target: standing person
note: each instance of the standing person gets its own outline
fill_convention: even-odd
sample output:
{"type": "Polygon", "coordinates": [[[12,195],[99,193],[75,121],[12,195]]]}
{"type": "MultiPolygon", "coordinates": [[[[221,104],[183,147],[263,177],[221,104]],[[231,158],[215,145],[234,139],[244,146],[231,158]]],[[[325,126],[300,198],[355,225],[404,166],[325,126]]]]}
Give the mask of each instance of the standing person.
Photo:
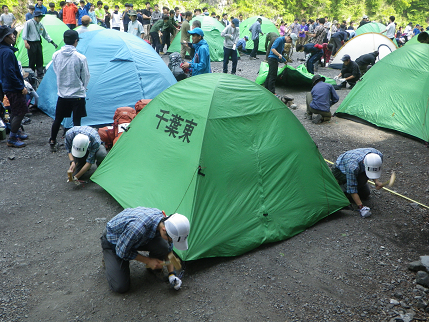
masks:
{"type": "Polygon", "coordinates": [[[304,45],[306,42],[308,27],[306,24],[306,20],[304,19],[302,19],[299,32],[298,35],[298,39],[297,44],[304,45]]]}
{"type": "Polygon", "coordinates": [[[34,5],[29,5],[28,7],[28,11],[25,16],[25,20],[27,21],[33,18],[34,11],[35,9],[34,5]]]}
{"type": "Polygon", "coordinates": [[[63,15],[63,22],[71,29],[77,28],[76,27],[76,14],[77,16],[79,10],[75,4],[70,0],[66,0],[66,4],[62,10],[63,10],[62,17],[63,15]]]}
{"type": "Polygon", "coordinates": [[[363,205],[361,200],[365,200],[369,198],[370,194],[370,190],[367,183],[369,178],[374,180],[376,190],[382,189],[384,185],[378,180],[381,175],[381,168],[383,161],[383,154],[379,151],[373,148],[360,148],[345,152],[338,157],[336,161],[335,166],[331,168],[333,174],[346,196],[353,200],[358,207],[361,217],[365,218],[371,215],[371,211],[369,207],[363,205]]]}
{"type": "Polygon", "coordinates": [[[361,76],[359,67],[356,62],[352,61],[350,56],[346,53],[341,59],[343,62],[342,68],[340,73],[336,78],[336,79],[340,78],[344,78],[344,81],[339,85],[335,85],[334,87],[335,89],[339,89],[346,88],[347,82],[350,86],[350,90],[354,87],[361,76]]]}
{"type": "Polygon", "coordinates": [[[305,118],[311,119],[313,123],[318,124],[323,122],[330,121],[332,116],[330,110],[331,106],[339,101],[339,97],[336,92],[334,88],[331,84],[325,83],[325,78],[319,75],[314,75],[312,79],[312,88],[311,92],[307,93],[306,100],[307,110],[305,118]],[[316,114],[315,118],[312,114],[316,114]]]}
{"type": "Polygon", "coordinates": [[[355,60],[355,61],[359,67],[359,69],[362,77],[367,71],[368,69],[368,67],[372,67],[375,63],[376,59],[379,54],[379,52],[377,51],[372,52],[374,53],[370,53],[362,55],[355,60]]]}
{"type": "Polygon", "coordinates": [[[243,21],[243,15],[241,14],[239,14],[239,19],[238,17],[239,20],[240,25],[243,21]]]}
{"type": "Polygon", "coordinates": [[[183,18],[180,12],[180,9],[177,7],[176,6],[174,10],[175,12],[174,17],[174,21],[179,25],[181,25],[183,21],[183,18]]]}
{"type": "Polygon", "coordinates": [[[146,7],[142,12],[143,23],[144,33],[145,34],[144,39],[146,40],[150,40],[150,26],[151,20],[150,3],[148,2],[146,2],[146,7]]]}
{"type": "Polygon", "coordinates": [[[416,24],[414,29],[413,30],[413,35],[415,36],[421,33],[420,27],[421,28],[419,24],[416,24]]]}
{"type": "Polygon", "coordinates": [[[405,27],[404,34],[405,42],[406,42],[412,38],[413,36],[413,23],[411,22],[405,27]]]}
{"type": "Polygon", "coordinates": [[[94,11],[96,18],[98,26],[99,25],[105,27],[105,12],[103,8],[103,3],[102,1],[98,1],[97,4],[97,9],[95,10],[94,11]]]}
{"type": "Polygon", "coordinates": [[[163,16],[162,13],[163,12],[160,12],[158,4],[155,4],[154,6],[154,10],[151,15],[151,26],[153,26],[157,21],[161,20],[163,16]]]}
{"type": "Polygon", "coordinates": [[[313,34],[316,27],[315,25],[315,21],[313,19],[309,19],[308,30],[307,36],[309,34],[313,34]]]}
{"type": "Polygon", "coordinates": [[[91,19],[91,23],[93,24],[97,24],[97,18],[95,13],[95,9],[93,4],[91,4],[88,12],[88,15],[91,19]]]}
{"type": "Polygon", "coordinates": [[[239,28],[239,20],[236,18],[232,20],[231,24],[226,27],[221,33],[221,36],[225,38],[224,43],[224,50],[223,69],[223,73],[228,73],[228,69],[229,59],[231,56],[232,63],[232,67],[231,74],[236,75],[237,57],[237,52],[236,48],[240,33],[239,28]]]}
{"type": "Polygon", "coordinates": [[[26,22],[22,31],[22,38],[24,41],[25,47],[27,50],[29,61],[29,67],[35,72],[37,68],[37,77],[42,78],[44,73],[43,58],[43,50],[42,46],[41,37],[43,37],[47,42],[52,44],[56,48],[58,47],[52,40],[46,30],[42,23],[40,22],[44,16],[41,11],[35,11],[34,16],[32,19],[26,22]]]}
{"type": "Polygon", "coordinates": [[[49,3],[49,9],[46,14],[53,15],[58,18],[58,13],[55,9],[55,3],[49,3]]]}
{"type": "Polygon", "coordinates": [[[228,20],[228,16],[225,12],[222,16],[222,20],[220,21],[223,26],[225,27],[229,25],[231,23],[228,20]]]}
{"type": "Polygon", "coordinates": [[[2,5],[2,10],[3,12],[0,17],[0,25],[7,26],[13,28],[14,28],[16,23],[16,19],[12,13],[9,13],[9,9],[7,5],[2,5]]]}
{"type": "Polygon", "coordinates": [[[101,142],[101,140],[97,130],[88,126],[74,126],[65,133],[65,147],[68,153],[68,157],[70,162],[70,166],[68,170],[72,172],[73,182],[78,185],[81,184],[79,180],[91,167],[95,162],[98,168],[106,156],[107,152],[104,146],[101,142]]]}
{"type": "Polygon", "coordinates": [[[252,24],[252,25],[249,29],[250,33],[251,32],[253,44],[254,46],[250,54],[250,56],[249,58],[254,60],[257,59],[256,55],[257,55],[259,44],[259,34],[264,35],[264,34],[261,29],[262,21],[261,17],[260,19],[259,17],[256,22],[252,24]]]}
{"type": "Polygon", "coordinates": [[[168,28],[169,24],[169,16],[165,15],[162,20],[158,20],[152,27],[150,30],[150,35],[152,40],[151,42],[152,46],[159,55],[161,47],[160,37],[162,33],[163,28],[168,28]]]}
{"type": "Polygon", "coordinates": [[[280,36],[284,36],[286,33],[286,25],[284,21],[282,20],[281,19],[281,24],[279,30],[279,32],[280,36]]]}
{"type": "Polygon", "coordinates": [[[181,56],[184,61],[185,58],[187,53],[190,54],[190,49],[188,45],[190,41],[190,35],[188,32],[190,29],[190,25],[189,23],[192,18],[192,12],[188,11],[186,12],[185,13],[185,18],[183,22],[182,21],[181,32],[181,40],[180,38],[181,46],[181,56]]]}
{"type": "Polygon", "coordinates": [[[291,34],[292,33],[293,33],[297,35],[298,35],[301,28],[301,25],[299,23],[299,19],[297,18],[295,18],[294,21],[295,22],[290,25],[291,34]]]}
{"type": "Polygon", "coordinates": [[[111,27],[111,15],[109,11],[109,7],[108,5],[104,5],[105,17],[104,15],[105,28],[110,29],[111,27]]]}
{"type": "Polygon", "coordinates": [[[88,16],[89,11],[91,6],[91,3],[87,2],[85,5],[85,0],[80,0],[80,6],[78,9],[77,18],[79,27],[82,24],[81,19],[82,17],[86,15],[88,16]]]}
{"type": "Polygon", "coordinates": [[[86,57],[75,50],[79,40],[79,36],[77,32],[73,30],[68,30],[64,32],[64,45],[61,50],[54,53],[52,60],[53,69],[57,77],[57,90],[58,98],[56,108],[55,118],[51,130],[51,136],[49,142],[52,151],[56,152],[56,138],[62,122],[64,118],[69,117],[73,114],[73,122],[74,126],[80,126],[81,122],[81,118],[86,116],[85,100],[87,87],[90,76],[86,57]]]}
{"type": "Polygon", "coordinates": [[[363,19],[361,20],[358,27],[357,28],[357,29],[366,24],[370,22],[368,17],[369,16],[365,15],[361,18],[363,19]]]}
{"type": "Polygon", "coordinates": [[[197,75],[211,72],[210,61],[210,56],[209,47],[207,43],[204,39],[204,31],[200,28],[195,28],[187,32],[192,35],[192,39],[193,47],[195,51],[193,58],[191,62],[184,62],[181,67],[184,69],[191,69],[192,77],[197,75]]]}
{"type": "Polygon", "coordinates": [[[130,10],[129,9],[128,14],[130,18],[130,21],[128,25],[128,33],[136,36],[143,39],[144,37],[144,30],[142,24],[138,21],[137,20],[137,14],[135,10],[130,10]]]}
{"type": "Polygon", "coordinates": [[[167,47],[167,52],[170,45],[174,39],[177,33],[180,29],[180,25],[175,19],[175,12],[174,10],[170,10],[169,15],[169,21],[171,26],[169,30],[171,35],[171,38],[169,34],[169,38],[170,38],[167,43],[166,41],[167,47]]]}
{"type": "Polygon", "coordinates": [[[350,21],[350,24],[348,28],[346,29],[349,30],[354,30],[352,31],[356,30],[354,28],[354,22],[352,21],[350,21]]]}
{"type": "Polygon", "coordinates": [[[326,31],[324,26],[325,20],[325,18],[319,18],[319,25],[314,29],[314,33],[312,34],[308,34],[308,36],[314,38],[308,40],[314,43],[322,45],[326,36],[326,31]]]}
{"type": "Polygon", "coordinates": [[[130,21],[130,16],[129,18],[128,12],[130,9],[130,4],[128,3],[125,4],[125,9],[123,13],[122,12],[122,16],[124,32],[127,32],[128,30],[128,25],[130,21]]]}
{"type": "Polygon", "coordinates": [[[2,90],[8,99],[10,104],[10,134],[7,143],[7,147],[24,147],[26,144],[20,140],[28,139],[28,136],[19,130],[23,119],[28,110],[26,100],[27,90],[25,86],[23,77],[21,73],[15,53],[18,49],[14,47],[16,40],[16,36],[13,29],[7,26],[0,26],[0,83],[2,86],[2,90]]]}
{"type": "Polygon", "coordinates": [[[122,18],[122,13],[119,12],[119,6],[117,5],[115,5],[115,8],[113,13],[112,14],[112,29],[114,29],[120,31],[121,20],[122,18]]]}
{"type": "Polygon", "coordinates": [[[37,4],[35,6],[35,11],[41,11],[44,16],[47,12],[47,8],[43,5],[43,0],[37,0],[37,4]]]}
{"type": "Polygon", "coordinates": [[[59,18],[62,22],[63,20],[63,10],[66,5],[66,2],[64,1],[60,1],[60,8],[61,8],[59,12],[58,13],[58,20],[59,18]]]}
{"type": "MultiPolygon", "coordinates": [[[[269,69],[265,84],[265,88],[266,88],[274,94],[275,94],[275,84],[277,77],[278,68],[279,62],[285,62],[286,64],[286,59],[282,56],[284,49],[286,43],[292,43],[292,46],[294,46],[297,39],[297,34],[292,34],[289,36],[277,37],[270,49],[270,53],[268,57],[268,61],[269,69]]],[[[276,96],[280,98],[277,94],[276,96]]]]}
{"type": "MultiPolygon", "coordinates": [[[[124,293],[128,291],[130,287],[130,276],[129,261],[134,260],[143,263],[151,270],[162,269],[166,260],[172,252],[173,245],[177,250],[184,250],[188,249],[188,243],[187,241],[190,229],[189,220],[183,215],[176,213],[170,216],[166,217],[164,212],[155,208],[150,208],[138,207],[125,209],[108,222],[101,238],[101,246],[103,250],[103,257],[105,265],[105,270],[108,283],[112,291],[120,293],[124,293]],[[144,256],[138,251],[146,251],[150,253],[144,256]]],[[[178,291],[183,283],[176,275],[173,264],[167,265],[169,283],[178,291]]]]}

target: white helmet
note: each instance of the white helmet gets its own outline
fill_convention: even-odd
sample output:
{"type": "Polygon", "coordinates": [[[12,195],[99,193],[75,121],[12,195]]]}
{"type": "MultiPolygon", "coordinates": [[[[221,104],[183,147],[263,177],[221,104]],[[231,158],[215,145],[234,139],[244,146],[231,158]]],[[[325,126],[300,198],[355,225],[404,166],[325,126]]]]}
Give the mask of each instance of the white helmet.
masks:
{"type": "Polygon", "coordinates": [[[364,161],[365,170],[366,174],[369,179],[377,179],[379,178],[381,174],[381,170],[382,160],[380,156],[378,154],[374,153],[370,153],[365,156],[364,161]]]}
{"type": "Polygon", "coordinates": [[[188,244],[187,239],[189,234],[190,228],[190,224],[188,218],[180,214],[176,213],[168,217],[168,218],[164,223],[168,236],[172,238],[174,247],[179,250],[188,250],[188,244]]]}
{"type": "Polygon", "coordinates": [[[77,158],[81,158],[84,157],[87,152],[87,151],[89,144],[89,138],[87,135],[81,134],[77,134],[74,138],[72,144],[72,150],[71,152],[73,156],[77,158]]]}

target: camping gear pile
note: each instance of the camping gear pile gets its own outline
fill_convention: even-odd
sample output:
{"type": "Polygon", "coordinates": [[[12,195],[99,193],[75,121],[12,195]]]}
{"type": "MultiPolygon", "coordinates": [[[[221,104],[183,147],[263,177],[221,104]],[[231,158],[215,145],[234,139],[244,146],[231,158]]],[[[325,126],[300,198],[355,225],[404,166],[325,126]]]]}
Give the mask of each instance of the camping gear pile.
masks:
{"type": "Polygon", "coordinates": [[[183,70],[181,66],[184,62],[180,54],[181,53],[175,52],[169,55],[169,62],[168,67],[171,71],[176,79],[178,81],[182,80],[188,77],[188,76],[183,70]]]}

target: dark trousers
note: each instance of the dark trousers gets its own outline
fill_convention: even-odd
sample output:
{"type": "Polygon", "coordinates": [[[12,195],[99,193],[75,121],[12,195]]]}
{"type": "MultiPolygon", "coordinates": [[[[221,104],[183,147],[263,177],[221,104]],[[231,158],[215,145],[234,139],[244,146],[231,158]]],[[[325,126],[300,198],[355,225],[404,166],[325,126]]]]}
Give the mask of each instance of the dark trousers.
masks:
{"type": "Polygon", "coordinates": [[[12,133],[17,133],[21,125],[21,122],[28,111],[28,108],[26,104],[25,97],[21,92],[4,92],[9,101],[10,105],[9,109],[10,115],[10,121],[11,129],[10,129],[12,133]]]}
{"type": "Polygon", "coordinates": [[[72,29],[76,28],[76,24],[65,24],[71,29],[72,29]]]}
{"type": "Polygon", "coordinates": [[[314,74],[314,64],[319,62],[320,58],[323,56],[323,52],[321,51],[317,53],[312,55],[307,62],[307,69],[309,73],[314,74]]]}
{"type": "Polygon", "coordinates": [[[270,42],[266,48],[266,55],[265,60],[268,61],[268,57],[271,51],[271,48],[274,42],[278,37],[272,37],[270,42]]]}
{"type": "Polygon", "coordinates": [[[162,35],[162,48],[161,46],[162,50],[160,51],[164,51],[164,46],[166,45],[167,47],[166,52],[167,52],[170,45],[170,32],[169,30],[165,30],[162,35]]]}
{"type": "Polygon", "coordinates": [[[251,57],[255,57],[255,59],[258,51],[259,43],[259,38],[258,38],[254,40],[253,39],[254,47],[251,52],[250,55],[251,57]]]}
{"type": "Polygon", "coordinates": [[[86,116],[86,108],[85,110],[86,103],[85,98],[63,98],[59,97],[57,102],[55,118],[51,130],[51,136],[50,140],[56,142],[56,138],[62,122],[65,117],[69,117],[73,114],[73,126],[80,126],[82,117],[86,116]]]}
{"type": "Polygon", "coordinates": [[[226,48],[224,46],[224,52],[223,69],[223,73],[228,73],[228,69],[229,59],[231,56],[232,64],[232,69],[231,73],[234,74],[236,73],[237,61],[237,51],[232,49],[226,48]]]}
{"type": "MultiPolygon", "coordinates": [[[[124,260],[116,255],[115,246],[108,241],[106,237],[106,232],[104,232],[101,238],[101,246],[103,250],[103,254],[105,265],[106,276],[110,287],[114,292],[123,293],[128,291],[130,287],[130,276],[129,261],[124,260]]],[[[149,258],[156,258],[164,261],[167,257],[169,252],[169,246],[167,241],[162,238],[159,232],[157,232],[154,238],[146,244],[137,249],[140,251],[149,251],[149,258]]]]}
{"type": "MultiPolygon", "coordinates": [[[[352,86],[354,86],[358,80],[358,78],[354,78],[352,79],[347,81],[348,84],[352,86]]],[[[344,73],[346,74],[342,75],[343,78],[347,78],[353,75],[350,73],[344,73]]]]}
{"type": "Polygon", "coordinates": [[[120,31],[120,27],[112,27],[112,29],[120,31]]]}
{"type": "MultiPolygon", "coordinates": [[[[95,162],[97,167],[99,167],[107,155],[107,151],[104,145],[102,144],[101,144],[95,155],[95,162]]],[[[80,158],[73,157],[75,164],[75,168],[73,174],[73,176],[77,174],[82,168],[86,163],[87,157],[88,159],[88,153],[90,152],[87,152],[84,157],[80,158]]]]}
{"type": "Polygon", "coordinates": [[[275,58],[268,58],[268,61],[269,69],[265,84],[265,87],[274,94],[275,94],[275,85],[277,77],[278,67],[278,60],[275,58]]]}
{"type": "Polygon", "coordinates": [[[28,41],[29,46],[30,44],[30,49],[27,50],[29,61],[29,68],[30,68],[35,72],[37,68],[37,76],[39,77],[43,76],[43,50],[42,46],[41,41],[28,41]]]}
{"type": "Polygon", "coordinates": [[[152,47],[157,51],[155,52],[159,53],[161,44],[160,45],[160,40],[158,32],[151,32],[150,35],[152,39],[152,47]]]}
{"type": "Polygon", "coordinates": [[[333,45],[332,51],[332,55],[335,56],[337,51],[338,51],[339,48],[341,48],[342,44],[341,45],[341,40],[340,39],[335,37],[336,38],[331,37],[330,41],[328,42],[333,45]]]}
{"type": "MultiPolygon", "coordinates": [[[[361,173],[357,176],[358,187],[357,188],[360,199],[365,200],[369,198],[370,194],[370,189],[367,182],[368,182],[368,178],[365,173],[365,172],[361,173]]],[[[331,170],[333,174],[340,186],[342,190],[349,199],[351,199],[351,195],[346,192],[347,188],[347,180],[346,175],[341,172],[334,164],[331,168],[331,170]]]]}

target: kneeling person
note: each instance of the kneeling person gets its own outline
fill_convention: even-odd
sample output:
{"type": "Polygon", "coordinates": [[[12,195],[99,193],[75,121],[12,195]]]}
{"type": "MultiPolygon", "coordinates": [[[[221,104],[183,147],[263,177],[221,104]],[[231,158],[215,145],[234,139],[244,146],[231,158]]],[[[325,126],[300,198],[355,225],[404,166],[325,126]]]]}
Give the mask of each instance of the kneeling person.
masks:
{"type": "MultiPolygon", "coordinates": [[[[124,210],[109,221],[101,238],[101,246],[103,250],[103,256],[105,265],[106,275],[110,288],[115,292],[123,293],[128,291],[130,287],[130,276],[129,261],[136,260],[145,264],[147,268],[154,270],[162,268],[172,250],[173,245],[177,250],[184,250],[188,249],[188,245],[187,240],[190,228],[189,220],[185,216],[176,213],[166,218],[162,210],[154,208],[137,207],[133,209],[129,208],[124,210]],[[141,255],[138,251],[148,251],[150,255],[146,256],[141,255]]],[[[177,276],[173,266],[171,263],[167,265],[169,276],[169,282],[176,290],[180,289],[182,282],[177,276]]]]}
{"type": "Polygon", "coordinates": [[[311,119],[313,114],[316,114],[312,121],[316,124],[320,123],[324,121],[329,121],[331,117],[330,107],[339,101],[339,97],[336,92],[334,88],[331,84],[325,83],[325,78],[319,75],[315,75],[312,79],[312,85],[313,87],[310,93],[307,93],[306,100],[307,108],[307,112],[306,116],[311,119]]]}
{"type": "Polygon", "coordinates": [[[74,181],[78,181],[79,178],[91,168],[92,164],[96,163],[98,167],[106,156],[107,152],[105,148],[101,143],[100,136],[96,130],[88,126],[75,126],[66,132],[65,139],[65,147],[67,151],[70,162],[69,170],[72,171],[74,181]]]}

